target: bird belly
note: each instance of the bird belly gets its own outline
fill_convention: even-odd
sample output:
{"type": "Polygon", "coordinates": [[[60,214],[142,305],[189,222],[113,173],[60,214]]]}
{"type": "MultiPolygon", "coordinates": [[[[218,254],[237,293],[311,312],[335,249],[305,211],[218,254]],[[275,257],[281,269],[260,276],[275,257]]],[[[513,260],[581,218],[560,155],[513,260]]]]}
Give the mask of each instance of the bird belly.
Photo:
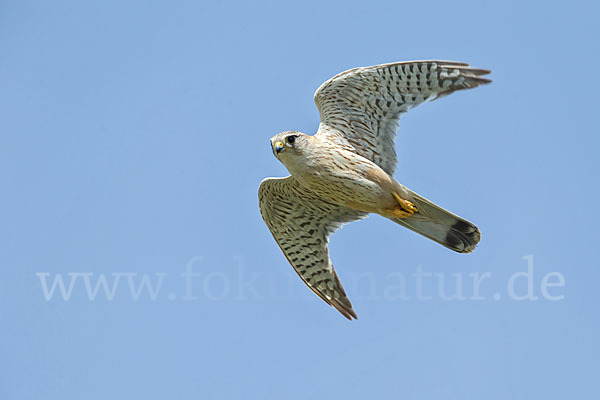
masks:
{"type": "Polygon", "coordinates": [[[312,191],[328,201],[365,212],[378,212],[383,209],[394,208],[396,201],[391,192],[391,190],[375,180],[369,179],[369,176],[363,173],[359,170],[330,172],[319,172],[314,170],[309,173],[305,174],[298,178],[302,184],[312,191]]]}

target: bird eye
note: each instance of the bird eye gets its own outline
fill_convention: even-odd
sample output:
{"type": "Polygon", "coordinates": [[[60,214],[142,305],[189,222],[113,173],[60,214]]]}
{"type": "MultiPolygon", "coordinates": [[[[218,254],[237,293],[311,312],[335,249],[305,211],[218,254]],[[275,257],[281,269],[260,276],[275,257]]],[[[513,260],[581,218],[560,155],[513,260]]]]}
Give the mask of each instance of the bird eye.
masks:
{"type": "Polygon", "coordinates": [[[296,138],[294,137],[296,136],[288,136],[286,140],[288,144],[292,144],[294,143],[296,138]]]}

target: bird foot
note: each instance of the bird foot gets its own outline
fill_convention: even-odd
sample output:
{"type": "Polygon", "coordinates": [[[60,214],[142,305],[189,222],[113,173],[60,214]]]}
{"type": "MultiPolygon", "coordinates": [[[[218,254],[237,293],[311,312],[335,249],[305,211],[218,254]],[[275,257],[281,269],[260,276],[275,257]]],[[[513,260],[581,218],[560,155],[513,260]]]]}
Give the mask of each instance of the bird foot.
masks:
{"type": "Polygon", "coordinates": [[[411,202],[407,200],[401,198],[397,193],[393,192],[392,195],[394,196],[398,203],[393,210],[387,209],[383,211],[393,214],[392,215],[397,218],[407,218],[418,212],[417,207],[411,202]]]}

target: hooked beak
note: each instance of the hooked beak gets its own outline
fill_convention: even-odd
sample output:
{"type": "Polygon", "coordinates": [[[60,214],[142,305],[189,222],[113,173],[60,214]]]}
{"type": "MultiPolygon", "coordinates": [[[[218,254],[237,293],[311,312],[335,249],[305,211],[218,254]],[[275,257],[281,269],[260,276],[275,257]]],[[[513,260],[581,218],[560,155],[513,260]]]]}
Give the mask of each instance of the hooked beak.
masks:
{"type": "Polygon", "coordinates": [[[274,144],[274,150],[278,155],[283,149],[284,151],[285,147],[283,143],[279,141],[274,144]]]}

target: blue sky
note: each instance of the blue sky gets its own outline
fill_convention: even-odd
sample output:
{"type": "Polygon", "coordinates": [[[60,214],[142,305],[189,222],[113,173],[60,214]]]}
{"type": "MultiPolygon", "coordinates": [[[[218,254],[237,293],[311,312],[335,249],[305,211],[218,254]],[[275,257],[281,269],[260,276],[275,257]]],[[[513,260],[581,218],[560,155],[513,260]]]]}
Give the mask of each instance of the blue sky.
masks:
{"type": "Polygon", "coordinates": [[[596,389],[599,327],[598,184],[597,72],[599,68],[597,8],[589,2],[440,2],[305,2],[301,4],[180,1],[114,2],[16,1],[0,3],[0,181],[2,185],[0,243],[0,397],[4,399],[217,399],[394,398],[417,399],[531,399],[588,398],[596,389]],[[493,84],[456,94],[413,110],[401,120],[397,144],[399,163],[396,180],[478,225],[483,233],[480,247],[470,255],[457,254],[377,216],[345,226],[331,238],[332,258],[360,319],[350,323],[305,288],[278,249],[258,212],[257,187],[262,178],[288,174],[272,155],[267,140],[282,129],[315,133],[319,116],[311,96],[325,79],[350,68],[395,61],[432,58],[456,60],[492,70],[493,84]],[[459,283],[462,298],[451,298],[459,283]],[[473,280],[483,279],[476,295],[473,280]]]}

